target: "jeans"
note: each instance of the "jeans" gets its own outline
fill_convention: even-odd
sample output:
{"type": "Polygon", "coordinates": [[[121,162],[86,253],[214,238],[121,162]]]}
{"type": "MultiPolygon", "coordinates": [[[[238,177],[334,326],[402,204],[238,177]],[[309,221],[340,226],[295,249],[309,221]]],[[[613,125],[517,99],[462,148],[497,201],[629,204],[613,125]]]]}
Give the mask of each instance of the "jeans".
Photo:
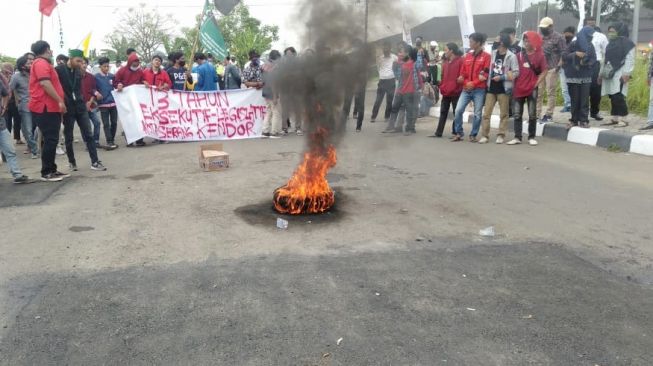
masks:
{"type": "MultiPolygon", "coordinates": [[[[452,112],[454,112],[454,118],[455,116],[455,112],[459,97],[460,96],[449,97],[451,96],[443,96],[441,101],[440,110],[440,116],[437,128],[435,134],[436,136],[441,137],[443,134],[444,129],[448,117],[450,105],[452,108],[452,112]]],[[[452,134],[455,134],[455,130],[452,124],[452,134]]]]}
{"type": "Polygon", "coordinates": [[[100,138],[101,123],[97,113],[98,113],[98,109],[97,108],[93,110],[88,112],[89,118],[92,123],[93,127],[93,139],[96,144],[96,146],[99,144],[100,138]]]}
{"type": "Polygon", "coordinates": [[[83,140],[87,147],[92,164],[99,161],[97,153],[97,149],[91,128],[91,125],[88,112],[85,105],[79,105],[75,106],[71,105],[64,117],[64,137],[67,157],[70,164],[76,164],[76,161],[73,148],[73,135],[75,122],[77,122],[81,132],[83,140]]]}
{"type": "Polygon", "coordinates": [[[515,138],[521,141],[522,137],[524,104],[528,104],[528,112],[529,116],[528,123],[528,139],[534,139],[536,136],[537,120],[538,116],[536,110],[538,89],[536,88],[530,96],[518,98],[514,98],[513,114],[514,118],[514,124],[515,138]]]}
{"type": "Polygon", "coordinates": [[[599,114],[602,90],[601,84],[598,83],[598,79],[601,66],[600,62],[596,62],[593,67],[593,71],[592,82],[590,86],[589,99],[590,97],[590,115],[595,116],[599,114]]]}
{"type": "Polygon", "coordinates": [[[463,121],[463,115],[466,107],[472,102],[474,103],[474,117],[472,129],[470,136],[475,137],[477,136],[481,125],[482,114],[484,106],[486,93],[485,89],[474,89],[470,91],[463,91],[458,102],[455,114],[454,125],[455,135],[464,136],[463,121]]]}
{"type": "Polygon", "coordinates": [[[395,78],[391,79],[383,79],[379,81],[377,88],[377,94],[375,102],[373,107],[371,119],[374,120],[377,118],[379,110],[384,98],[386,99],[386,103],[384,117],[387,121],[389,119],[392,111],[392,105],[395,92],[395,78]]]}
{"type": "Polygon", "coordinates": [[[559,79],[558,75],[558,71],[554,68],[546,71],[546,75],[544,83],[541,84],[538,91],[537,112],[538,116],[542,116],[542,108],[544,96],[546,92],[547,98],[547,107],[545,115],[552,116],[553,114],[556,102],[556,89],[559,79]]]}
{"type": "Polygon", "coordinates": [[[61,126],[61,114],[56,112],[51,113],[47,112],[41,113],[32,113],[32,117],[42,136],[44,143],[41,152],[41,160],[42,164],[41,175],[44,176],[57,172],[57,167],[55,163],[56,150],[59,140],[59,133],[61,126]]]}
{"type": "Polygon", "coordinates": [[[117,130],[117,123],[118,117],[117,113],[117,109],[114,105],[113,107],[103,108],[99,108],[102,120],[105,137],[107,144],[111,144],[115,143],[115,137],[117,130]]]}
{"type": "Polygon", "coordinates": [[[38,154],[38,147],[35,138],[34,133],[34,129],[31,112],[27,111],[20,111],[21,121],[21,129],[29,148],[30,152],[34,155],[38,154]]]}
{"type": "Polygon", "coordinates": [[[5,156],[9,170],[14,178],[18,178],[23,175],[19,166],[18,161],[11,134],[9,133],[8,129],[2,129],[0,132],[0,152],[5,156]]]}
{"type": "Polygon", "coordinates": [[[361,87],[360,90],[355,91],[349,90],[346,92],[344,104],[343,109],[343,118],[344,118],[342,126],[344,130],[344,128],[351,109],[352,100],[354,100],[354,112],[356,115],[357,120],[356,129],[360,131],[364,117],[365,97],[365,87],[361,87]]]}
{"type": "Polygon", "coordinates": [[[508,94],[501,94],[487,93],[484,108],[482,123],[482,136],[488,138],[490,134],[491,120],[492,113],[497,102],[498,102],[500,109],[500,126],[498,136],[505,137],[508,128],[509,112],[509,104],[512,97],[508,94]]]}
{"type": "Polygon", "coordinates": [[[649,125],[653,125],[653,82],[651,82],[649,98],[649,102],[648,119],[648,123],[649,125]]]}
{"type": "Polygon", "coordinates": [[[571,100],[571,124],[585,123],[589,123],[589,97],[591,84],[589,83],[578,84],[574,83],[568,83],[571,100]]]}
{"type": "Polygon", "coordinates": [[[571,107],[571,101],[569,92],[566,80],[566,77],[563,69],[561,69],[559,74],[560,84],[562,94],[564,102],[564,107],[568,109],[572,108],[571,107]]]}
{"type": "Polygon", "coordinates": [[[415,131],[415,124],[417,116],[418,102],[419,93],[409,93],[405,94],[395,94],[392,106],[392,111],[387,129],[401,129],[401,127],[396,127],[397,118],[403,106],[405,109],[406,119],[405,128],[406,132],[410,132],[415,131]]]}

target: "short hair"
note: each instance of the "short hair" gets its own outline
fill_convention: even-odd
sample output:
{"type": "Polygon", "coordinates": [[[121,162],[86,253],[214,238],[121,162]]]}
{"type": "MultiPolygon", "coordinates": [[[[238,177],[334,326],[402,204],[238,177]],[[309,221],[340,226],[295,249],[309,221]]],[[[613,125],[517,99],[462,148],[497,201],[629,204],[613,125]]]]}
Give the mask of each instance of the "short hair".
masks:
{"type": "Polygon", "coordinates": [[[509,34],[502,34],[500,37],[500,45],[505,46],[503,47],[508,48],[512,45],[511,40],[509,34]]]}
{"type": "Polygon", "coordinates": [[[63,54],[59,54],[56,58],[55,60],[56,62],[61,61],[68,62],[69,58],[69,57],[63,54]]]}
{"type": "Polygon", "coordinates": [[[195,61],[202,60],[206,60],[206,56],[205,54],[201,52],[197,52],[196,54],[195,52],[194,59],[195,61]]]}
{"type": "Polygon", "coordinates": [[[49,48],[50,50],[50,46],[46,41],[40,40],[31,45],[31,50],[33,54],[37,55],[41,55],[45,53],[49,48]]]}
{"type": "Polygon", "coordinates": [[[585,16],[584,23],[586,24],[590,21],[596,21],[596,18],[593,16],[587,16],[586,18],[585,16]]]}
{"type": "Polygon", "coordinates": [[[88,58],[86,57],[84,57],[82,58],[85,63],[88,64],[90,63],[88,58]]]}
{"type": "Polygon", "coordinates": [[[284,55],[288,53],[289,52],[290,52],[294,55],[298,54],[297,53],[296,49],[293,47],[289,47],[284,50],[284,55]]]}
{"type": "Polygon", "coordinates": [[[135,49],[130,47],[131,48],[127,48],[126,51],[126,55],[128,56],[137,51],[135,49]]]}
{"type": "Polygon", "coordinates": [[[500,35],[503,34],[509,35],[516,34],[516,29],[513,27],[504,27],[499,33],[500,35]]]}
{"type": "Polygon", "coordinates": [[[269,55],[268,58],[273,61],[277,60],[277,59],[281,58],[281,55],[279,51],[277,50],[272,50],[269,55]]]}
{"type": "Polygon", "coordinates": [[[98,63],[99,65],[108,64],[110,63],[110,59],[107,57],[101,57],[98,59],[98,63]]]}
{"type": "Polygon", "coordinates": [[[160,54],[156,54],[152,56],[152,60],[157,59],[159,59],[160,62],[163,62],[163,58],[160,54]]]}
{"type": "Polygon", "coordinates": [[[233,62],[236,62],[237,60],[236,56],[231,56],[230,60],[233,62]]]}
{"type": "Polygon", "coordinates": [[[208,53],[206,54],[207,58],[213,58],[213,57],[212,53],[208,53]]]}
{"type": "Polygon", "coordinates": [[[563,31],[563,33],[570,33],[575,34],[576,32],[576,27],[572,26],[570,26],[566,27],[563,31]]]}
{"type": "Polygon", "coordinates": [[[23,71],[28,61],[28,59],[26,55],[23,55],[16,60],[16,69],[19,71],[23,71]]]}
{"type": "Polygon", "coordinates": [[[176,52],[172,52],[168,57],[168,60],[174,64],[175,63],[183,56],[183,53],[180,51],[174,51],[176,52]]]}
{"type": "Polygon", "coordinates": [[[458,56],[462,56],[463,54],[462,50],[459,48],[458,44],[452,42],[446,44],[446,47],[456,55],[458,56]]]}
{"type": "Polygon", "coordinates": [[[27,52],[22,56],[26,57],[30,56],[35,57],[35,54],[32,52],[27,52]]]}
{"type": "Polygon", "coordinates": [[[487,35],[483,33],[480,33],[476,32],[471,34],[470,34],[469,38],[472,40],[481,44],[485,44],[485,43],[487,40],[487,35]]]}
{"type": "Polygon", "coordinates": [[[251,49],[248,53],[248,56],[250,60],[255,57],[260,57],[259,53],[255,49],[251,49]]]}

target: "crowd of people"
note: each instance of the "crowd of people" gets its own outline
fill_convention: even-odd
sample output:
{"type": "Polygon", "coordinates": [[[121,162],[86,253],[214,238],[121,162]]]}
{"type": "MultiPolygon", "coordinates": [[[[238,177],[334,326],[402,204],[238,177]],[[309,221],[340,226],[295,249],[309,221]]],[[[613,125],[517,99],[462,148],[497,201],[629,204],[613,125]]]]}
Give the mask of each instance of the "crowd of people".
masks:
{"type": "MultiPolygon", "coordinates": [[[[537,123],[552,122],[559,84],[565,103],[559,113],[569,113],[569,127],[589,128],[590,118],[602,122],[599,106],[602,96],[609,96],[611,107],[610,119],[604,125],[626,127],[628,87],[635,63],[636,46],[629,38],[627,25],[620,23],[609,26],[605,35],[590,17],[580,31],[571,26],[558,33],[551,18],[545,17],[540,22],[538,31],[527,31],[519,38],[514,28],[504,28],[489,47],[486,34],[474,33],[469,36],[469,49],[465,53],[457,43],[447,43],[441,51],[436,41],[425,43],[422,37],[417,37],[414,47],[402,41],[394,46],[386,41],[376,61],[379,78],[370,123],[376,122],[384,101],[383,119],[387,124],[382,133],[416,134],[416,119],[428,115],[430,108],[440,102],[440,112],[433,137],[443,137],[450,112],[454,113],[450,141],[464,141],[463,115],[468,105],[473,104],[473,122],[468,137],[469,141],[484,144],[490,141],[490,120],[497,103],[500,121],[495,143],[517,145],[523,142],[522,121],[527,107],[528,119],[527,143],[535,147],[537,123]],[[510,118],[514,123],[514,137],[507,139],[510,118]]],[[[117,149],[118,113],[112,91],[120,92],[130,85],[143,85],[163,90],[210,91],[252,88],[260,90],[267,104],[267,112],[263,127],[263,138],[278,138],[287,134],[294,125],[296,135],[303,135],[301,119],[284,109],[270,80],[278,64],[285,58],[299,56],[295,48],[290,47],[281,52],[273,49],[264,60],[256,50],[249,51],[249,60],[241,70],[234,57],[228,56],[222,61],[215,60],[212,55],[199,52],[193,55],[193,65],[188,65],[183,52],[173,52],[166,56],[154,55],[146,67],[133,48],[127,49],[125,65],[102,56],[91,66],[81,50],[70,50],[69,55],[59,55],[52,63],[52,50],[46,41],[38,41],[14,64],[2,63],[0,71],[0,93],[2,97],[0,120],[0,149],[16,184],[31,182],[20,170],[15,146],[25,145],[25,153],[33,159],[41,158],[41,180],[51,182],[69,177],[71,173],[62,173],[55,164],[56,155],[66,155],[70,171],[79,170],[74,151],[74,125],[78,126],[90,160],[90,170],[106,171],[97,150],[111,151],[117,149]]],[[[347,121],[353,105],[357,133],[362,130],[367,79],[355,81],[344,91],[342,111],[343,123],[347,121]]],[[[353,45],[352,56],[366,58],[362,42],[353,45]]],[[[653,130],[653,98],[647,123],[641,130],[653,130]]],[[[145,146],[143,139],[127,146],[145,146]]],[[[653,73],[652,65],[648,73],[649,86],[653,73]]],[[[303,54],[314,55],[315,51],[308,49],[303,54]]]]}

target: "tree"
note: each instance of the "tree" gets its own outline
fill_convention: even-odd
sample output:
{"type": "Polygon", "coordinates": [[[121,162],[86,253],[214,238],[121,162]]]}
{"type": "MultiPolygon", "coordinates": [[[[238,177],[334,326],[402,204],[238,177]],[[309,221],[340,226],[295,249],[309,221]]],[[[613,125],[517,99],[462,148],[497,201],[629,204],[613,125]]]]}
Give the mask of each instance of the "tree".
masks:
{"type": "Polygon", "coordinates": [[[106,39],[119,57],[124,57],[126,48],[131,47],[135,48],[138,54],[148,60],[150,60],[153,54],[163,46],[165,42],[173,37],[172,26],[173,20],[171,15],[162,15],[155,9],[146,8],[145,4],[141,4],[136,8],[130,8],[120,16],[120,19],[112,32],[106,39]]]}
{"type": "MultiPolygon", "coordinates": [[[[600,13],[602,22],[623,21],[627,22],[632,20],[633,12],[633,0],[603,0],[600,13]]],[[[580,18],[579,15],[578,4],[577,0],[560,0],[560,8],[562,12],[572,13],[576,18],[580,18]]],[[[592,14],[592,1],[586,1],[585,9],[584,10],[585,14],[592,14]]],[[[653,2],[653,0],[644,0],[646,1],[653,2]]]]}
{"type": "Polygon", "coordinates": [[[642,2],[644,6],[645,7],[651,9],[653,9],[653,0],[643,0],[642,2]]]}
{"type": "Polygon", "coordinates": [[[17,63],[16,62],[16,58],[11,57],[3,54],[0,54],[0,63],[4,63],[7,62],[13,64],[17,63]]]}
{"type": "Polygon", "coordinates": [[[260,20],[252,17],[247,6],[243,4],[238,4],[230,14],[219,19],[218,24],[231,54],[236,56],[242,66],[248,61],[248,52],[253,49],[261,53],[270,49],[272,43],[279,39],[279,30],[278,26],[263,25],[260,20]]]}

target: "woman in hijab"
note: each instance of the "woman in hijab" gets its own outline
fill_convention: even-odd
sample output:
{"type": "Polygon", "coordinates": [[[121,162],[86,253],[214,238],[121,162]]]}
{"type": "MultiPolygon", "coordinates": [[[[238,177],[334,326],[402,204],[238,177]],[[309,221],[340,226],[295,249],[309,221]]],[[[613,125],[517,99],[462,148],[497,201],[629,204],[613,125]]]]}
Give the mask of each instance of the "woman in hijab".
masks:
{"type": "Polygon", "coordinates": [[[589,95],[592,76],[593,65],[597,62],[594,48],[591,42],[593,35],[595,31],[593,27],[585,26],[578,34],[576,40],[572,41],[562,55],[564,70],[571,99],[571,117],[568,129],[575,126],[579,126],[585,128],[589,128],[589,95]]]}
{"type": "Polygon", "coordinates": [[[618,23],[608,27],[608,33],[609,43],[606,49],[605,60],[599,76],[602,81],[602,95],[608,95],[611,102],[611,121],[603,125],[613,125],[616,127],[625,127],[629,124],[622,119],[628,115],[628,109],[626,101],[630,76],[634,69],[635,63],[635,44],[630,40],[627,25],[622,23],[618,23]]]}

